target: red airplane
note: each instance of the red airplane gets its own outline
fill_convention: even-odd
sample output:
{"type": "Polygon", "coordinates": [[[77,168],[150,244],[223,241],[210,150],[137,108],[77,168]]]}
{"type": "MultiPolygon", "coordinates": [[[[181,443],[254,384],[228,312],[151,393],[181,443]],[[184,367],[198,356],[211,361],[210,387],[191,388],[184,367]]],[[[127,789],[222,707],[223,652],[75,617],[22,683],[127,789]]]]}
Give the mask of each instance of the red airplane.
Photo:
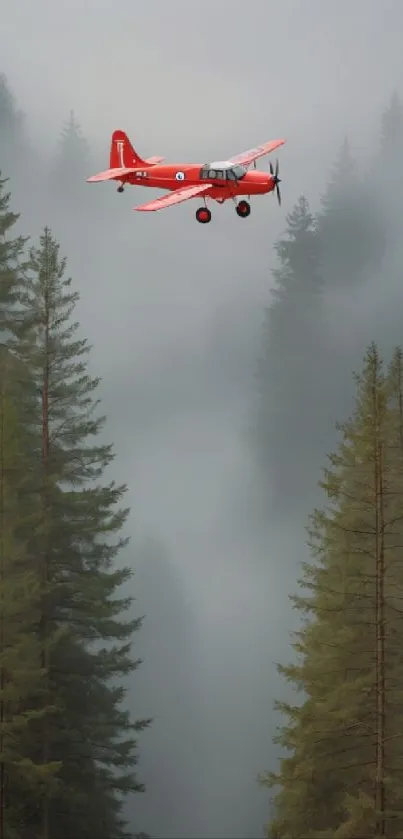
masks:
{"type": "Polygon", "coordinates": [[[283,145],[286,140],[276,140],[251,149],[228,160],[202,164],[162,164],[165,158],[159,157],[141,158],[131,144],[125,132],[117,129],[112,136],[110,155],[110,168],[87,179],[90,183],[113,180],[120,183],[117,191],[122,194],[125,184],[144,186],[170,190],[169,194],[133,209],[140,211],[156,211],[198,196],[203,197],[204,205],[196,210],[196,220],[203,224],[211,222],[211,213],[206,204],[207,197],[221,204],[230,199],[235,201],[237,215],[243,218],[249,216],[251,210],[250,203],[245,199],[236,202],[237,196],[248,196],[266,194],[276,190],[278,202],[281,204],[279,169],[277,160],[275,171],[271,163],[269,173],[256,170],[256,160],[283,145]],[[254,170],[248,172],[248,168],[253,162],[254,170]]]}

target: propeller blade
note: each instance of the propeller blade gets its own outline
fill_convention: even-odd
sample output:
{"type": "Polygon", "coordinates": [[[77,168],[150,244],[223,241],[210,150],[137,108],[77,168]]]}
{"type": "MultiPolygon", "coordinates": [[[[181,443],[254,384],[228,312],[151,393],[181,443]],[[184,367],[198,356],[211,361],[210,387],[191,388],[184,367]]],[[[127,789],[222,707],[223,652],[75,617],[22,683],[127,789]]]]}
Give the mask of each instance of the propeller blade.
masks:
{"type": "Polygon", "coordinates": [[[276,193],[279,206],[281,206],[281,195],[279,187],[279,183],[281,183],[281,179],[279,177],[279,161],[280,160],[276,159],[276,165],[275,170],[271,161],[269,163],[269,167],[270,175],[273,177],[276,190],[276,193]]]}

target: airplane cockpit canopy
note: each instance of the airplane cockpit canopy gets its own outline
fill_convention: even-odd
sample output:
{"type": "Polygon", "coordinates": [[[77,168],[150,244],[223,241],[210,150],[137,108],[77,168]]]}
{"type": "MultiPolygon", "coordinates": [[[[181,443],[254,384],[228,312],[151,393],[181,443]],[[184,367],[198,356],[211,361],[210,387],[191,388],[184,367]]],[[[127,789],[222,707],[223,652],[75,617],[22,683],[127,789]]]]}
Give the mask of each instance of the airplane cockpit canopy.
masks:
{"type": "Polygon", "coordinates": [[[204,164],[200,172],[200,179],[231,181],[239,181],[245,176],[247,169],[240,165],[235,165],[228,161],[219,161],[216,162],[204,164]]]}

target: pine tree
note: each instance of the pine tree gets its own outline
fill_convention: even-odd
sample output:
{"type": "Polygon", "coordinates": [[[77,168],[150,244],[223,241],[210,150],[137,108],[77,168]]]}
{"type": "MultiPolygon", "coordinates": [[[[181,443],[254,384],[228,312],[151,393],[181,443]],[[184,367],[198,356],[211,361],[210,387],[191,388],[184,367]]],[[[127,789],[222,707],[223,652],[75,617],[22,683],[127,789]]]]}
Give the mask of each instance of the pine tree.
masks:
{"type": "Polygon", "coordinates": [[[306,198],[302,196],[287,217],[287,231],[275,246],[280,265],[272,273],[275,282],[271,305],[265,312],[263,352],[258,371],[258,404],[255,443],[262,477],[274,487],[275,505],[291,504],[301,497],[300,475],[306,488],[304,464],[322,450],[320,437],[321,429],[317,411],[317,394],[321,379],[321,332],[322,282],[318,266],[317,243],[314,218],[310,211],[306,198]]]}
{"type": "Polygon", "coordinates": [[[24,206],[25,225],[29,218],[29,225],[35,225],[38,214],[38,195],[40,196],[41,212],[43,207],[43,163],[38,152],[32,144],[26,130],[24,116],[17,106],[4,74],[0,74],[0,171],[11,178],[13,197],[18,206],[24,206]]]}
{"type": "Polygon", "coordinates": [[[322,276],[329,290],[337,291],[346,289],[351,290],[367,281],[370,271],[379,270],[385,248],[384,234],[377,204],[373,200],[368,181],[359,172],[357,164],[353,156],[349,142],[345,139],[331,172],[329,181],[321,202],[321,208],[317,218],[317,228],[322,276]]]}
{"type": "Polygon", "coordinates": [[[17,174],[21,159],[27,147],[24,125],[24,119],[22,113],[17,109],[14,97],[9,87],[6,76],[2,73],[0,76],[0,167],[4,172],[6,169],[9,174],[17,174]]]}
{"type": "Polygon", "coordinates": [[[2,178],[0,173],[0,343],[8,343],[17,316],[16,313],[21,279],[20,275],[24,254],[24,250],[27,240],[20,236],[12,237],[13,227],[18,222],[19,216],[10,210],[10,193],[5,190],[7,180],[2,178]]]}
{"type": "Polygon", "coordinates": [[[377,202],[382,213],[385,234],[389,248],[388,257],[393,267],[393,257],[398,253],[396,268],[396,275],[400,271],[401,259],[401,218],[403,210],[403,201],[402,197],[403,185],[403,169],[401,153],[403,138],[403,103],[398,94],[394,93],[381,118],[381,126],[380,147],[373,164],[372,190],[374,183],[378,197],[377,202]]]}
{"type": "Polygon", "coordinates": [[[400,548],[403,536],[403,462],[401,408],[402,354],[397,350],[389,373],[385,376],[375,344],[368,349],[362,375],[357,378],[357,400],[353,418],[342,427],[343,437],[338,454],[332,456],[322,484],[329,504],[314,514],[309,535],[314,562],[305,564],[301,586],[311,594],[291,598],[304,619],[293,646],[299,660],[279,670],[304,696],[301,704],[278,703],[278,708],[288,719],[276,741],[291,755],[282,759],[279,771],[261,778],[267,786],[281,786],[275,800],[275,815],[267,835],[287,839],[330,837],[347,839],[360,836],[402,836],[403,826],[403,762],[401,758],[403,652],[403,565],[400,548]]]}
{"type": "Polygon", "coordinates": [[[113,460],[112,446],[96,442],[106,418],[97,416],[98,402],[93,396],[100,380],[90,378],[87,372],[88,343],[77,336],[78,324],[70,320],[79,295],[71,290],[71,280],[65,277],[65,261],[59,258],[59,247],[48,229],[44,230],[38,247],[31,250],[24,293],[19,296],[25,315],[19,331],[17,350],[29,373],[38,395],[34,421],[37,444],[36,470],[42,513],[42,529],[34,535],[30,548],[42,557],[42,614],[40,626],[44,666],[48,674],[46,702],[54,702],[59,708],[58,723],[41,727],[43,761],[61,761],[60,784],[51,800],[46,800],[41,814],[42,838],[60,839],[96,836],[100,839],[117,839],[126,835],[121,814],[121,796],[142,789],[134,770],[137,760],[137,733],[149,724],[148,719],[132,723],[121,705],[126,690],[118,682],[139,665],[130,657],[131,637],[142,621],[123,617],[133,598],[119,595],[119,588],[131,580],[132,570],[113,566],[115,558],[128,541],[119,535],[129,511],[119,506],[127,487],[100,483],[105,470],[113,460]],[[49,635],[64,627],[57,645],[48,649],[49,635]]]}
{"type": "Polygon", "coordinates": [[[91,167],[90,148],[75,117],[72,111],[69,118],[63,126],[54,167],[52,173],[52,190],[58,203],[61,195],[63,195],[63,205],[70,211],[74,207],[76,213],[80,211],[80,202],[88,203],[88,197],[91,193],[86,183],[86,179],[92,171],[91,167]]]}
{"type": "Polygon", "coordinates": [[[29,384],[19,363],[5,347],[0,347],[0,835],[1,839],[20,839],[23,810],[33,802],[44,800],[55,785],[60,764],[34,758],[35,746],[34,728],[39,719],[43,721],[53,713],[53,709],[43,701],[46,675],[41,659],[41,647],[36,631],[40,610],[41,585],[35,558],[28,550],[27,534],[37,523],[38,500],[33,488],[29,441],[18,409],[20,383],[29,391],[29,384]]]}
{"type": "Polygon", "coordinates": [[[401,99],[396,90],[392,96],[389,103],[382,116],[381,123],[381,156],[385,164],[389,167],[393,167],[400,162],[403,137],[403,104],[401,99]]]}

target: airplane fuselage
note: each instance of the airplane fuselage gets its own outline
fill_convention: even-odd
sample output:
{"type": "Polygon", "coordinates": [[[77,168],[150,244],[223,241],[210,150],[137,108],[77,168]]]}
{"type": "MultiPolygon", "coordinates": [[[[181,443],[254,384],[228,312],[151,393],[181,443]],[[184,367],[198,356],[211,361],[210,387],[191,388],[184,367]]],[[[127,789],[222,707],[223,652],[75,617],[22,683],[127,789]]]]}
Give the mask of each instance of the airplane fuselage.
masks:
{"type": "Polygon", "coordinates": [[[252,170],[245,173],[241,179],[234,181],[230,181],[219,178],[202,177],[203,164],[165,164],[149,166],[125,176],[124,183],[136,186],[150,187],[170,191],[195,186],[212,184],[212,188],[209,192],[209,197],[219,201],[227,200],[238,195],[243,195],[247,196],[270,193],[275,187],[275,181],[273,176],[264,171],[252,170]]]}

